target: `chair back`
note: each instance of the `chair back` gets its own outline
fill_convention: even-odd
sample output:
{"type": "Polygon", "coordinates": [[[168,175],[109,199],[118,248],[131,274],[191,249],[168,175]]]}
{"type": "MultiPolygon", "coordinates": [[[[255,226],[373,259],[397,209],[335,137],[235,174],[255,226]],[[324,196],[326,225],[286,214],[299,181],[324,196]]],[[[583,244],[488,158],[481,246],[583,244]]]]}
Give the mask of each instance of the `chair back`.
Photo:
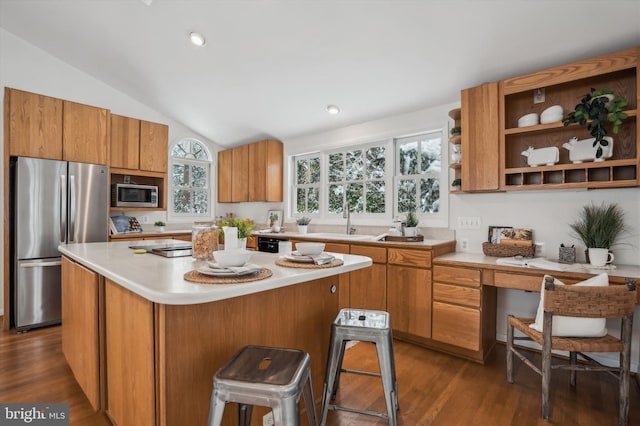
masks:
{"type": "Polygon", "coordinates": [[[553,315],[592,318],[621,318],[633,313],[636,305],[637,299],[635,280],[627,279],[625,285],[617,285],[588,287],[567,285],[554,285],[552,277],[547,277],[545,282],[544,299],[544,311],[553,313],[553,315]]]}

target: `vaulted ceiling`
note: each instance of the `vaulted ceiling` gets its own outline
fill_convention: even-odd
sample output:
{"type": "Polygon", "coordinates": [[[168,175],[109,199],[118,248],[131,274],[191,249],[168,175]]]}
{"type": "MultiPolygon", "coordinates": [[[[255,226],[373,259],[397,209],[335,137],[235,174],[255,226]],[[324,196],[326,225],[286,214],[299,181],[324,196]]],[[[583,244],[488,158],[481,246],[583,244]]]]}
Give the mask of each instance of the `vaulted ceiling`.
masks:
{"type": "Polygon", "coordinates": [[[640,0],[581,0],[408,1],[398,0],[252,0],[206,1],[184,0],[0,0],[0,27],[174,119],[222,146],[232,146],[270,136],[283,140],[459,100],[460,89],[634,46],[640,45],[640,0]],[[187,36],[194,30],[206,36],[206,44],[199,48],[190,43],[187,36]],[[331,103],[340,106],[341,114],[329,115],[325,108],[331,103]]]}

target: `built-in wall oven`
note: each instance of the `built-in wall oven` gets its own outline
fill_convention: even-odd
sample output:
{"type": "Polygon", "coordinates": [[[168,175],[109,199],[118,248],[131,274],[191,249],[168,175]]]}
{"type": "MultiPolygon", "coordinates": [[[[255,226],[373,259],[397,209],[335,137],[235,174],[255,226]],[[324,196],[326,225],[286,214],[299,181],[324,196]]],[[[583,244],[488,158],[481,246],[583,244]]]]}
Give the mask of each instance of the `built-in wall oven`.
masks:
{"type": "Polygon", "coordinates": [[[258,236],[258,251],[274,253],[278,253],[279,249],[279,242],[284,241],[289,241],[286,239],[282,239],[263,236],[258,236]]]}

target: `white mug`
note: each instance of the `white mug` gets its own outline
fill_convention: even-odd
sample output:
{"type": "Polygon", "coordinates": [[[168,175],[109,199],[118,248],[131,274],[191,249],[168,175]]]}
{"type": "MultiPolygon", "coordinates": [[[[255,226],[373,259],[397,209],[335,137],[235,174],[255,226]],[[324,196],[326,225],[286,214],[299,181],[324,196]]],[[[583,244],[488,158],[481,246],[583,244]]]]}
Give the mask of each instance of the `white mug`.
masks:
{"type": "Polygon", "coordinates": [[[589,256],[589,260],[591,265],[597,267],[602,267],[613,262],[615,256],[607,250],[609,249],[601,248],[589,248],[588,250],[589,256]]]}

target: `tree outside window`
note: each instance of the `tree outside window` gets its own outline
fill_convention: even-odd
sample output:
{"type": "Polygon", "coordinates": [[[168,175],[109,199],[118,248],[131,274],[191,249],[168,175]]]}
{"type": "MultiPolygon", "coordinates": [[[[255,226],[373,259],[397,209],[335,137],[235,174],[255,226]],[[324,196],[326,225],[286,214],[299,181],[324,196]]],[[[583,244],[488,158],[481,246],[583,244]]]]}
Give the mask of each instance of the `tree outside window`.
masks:
{"type": "Polygon", "coordinates": [[[396,179],[397,213],[417,212],[423,214],[438,213],[440,208],[440,177],[442,169],[441,161],[442,137],[441,131],[437,131],[414,136],[396,139],[397,168],[396,179]]]}
{"type": "Polygon", "coordinates": [[[295,158],[294,157],[295,173],[294,193],[295,197],[295,210],[297,213],[320,214],[320,191],[321,177],[320,154],[314,154],[295,158]]]}
{"type": "Polygon", "coordinates": [[[177,215],[192,216],[210,216],[210,180],[211,158],[204,144],[195,139],[182,139],[175,144],[171,150],[171,167],[170,182],[172,198],[172,213],[177,215]]]}

